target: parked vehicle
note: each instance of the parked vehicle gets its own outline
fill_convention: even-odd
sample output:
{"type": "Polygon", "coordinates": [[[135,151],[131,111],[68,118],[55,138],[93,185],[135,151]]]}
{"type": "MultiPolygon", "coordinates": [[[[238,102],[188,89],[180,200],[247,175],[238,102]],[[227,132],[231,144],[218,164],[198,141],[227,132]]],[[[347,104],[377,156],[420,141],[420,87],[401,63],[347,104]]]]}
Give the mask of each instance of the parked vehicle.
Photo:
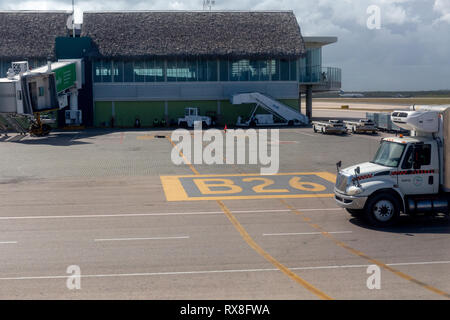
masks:
{"type": "Polygon", "coordinates": [[[343,134],[347,133],[347,129],[344,124],[341,120],[330,120],[326,121],[313,121],[312,124],[314,133],[315,132],[321,132],[322,134],[335,133],[339,134],[343,134]]]}
{"type": "Polygon", "coordinates": [[[353,133],[370,133],[374,134],[378,131],[377,130],[373,121],[368,119],[361,119],[357,121],[344,121],[344,122],[346,126],[347,130],[349,130],[353,133]]]}
{"type": "Polygon", "coordinates": [[[200,117],[198,108],[192,107],[188,108],[185,108],[185,115],[183,118],[179,118],[178,121],[178,126],[185,127],[194,127],[194,123],[197,121],[202,122],[202,127],[206,127],[211,126],[212,122],[211,118],[207,116],[201,116],[200,117]]]}
{"type": "Polygon", "coordinates": [[[338,173],[335,188],[335,198],[338,205],[346,209],[352,215],[365,217],[372,224],[378,226],[389,226],[396,222],[401,212],[411,215],[422,213],[438,213],[449,214],[450,192],[450,106],[416,106],[406,111],[394,111],[391,116],[394,124],[406,130],[411,130],[411,137],[402,136],[385,138],[381,140],[380,147],[372,161],[354,165],[344,169],[340,169],[341,162],[337,163],[338,173]]]}

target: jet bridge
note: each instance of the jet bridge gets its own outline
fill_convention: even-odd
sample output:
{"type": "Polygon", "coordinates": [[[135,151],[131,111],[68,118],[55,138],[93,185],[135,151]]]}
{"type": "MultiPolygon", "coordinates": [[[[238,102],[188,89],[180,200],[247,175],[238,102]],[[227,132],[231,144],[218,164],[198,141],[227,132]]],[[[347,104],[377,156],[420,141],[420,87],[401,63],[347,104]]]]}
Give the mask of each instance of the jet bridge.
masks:
{"type": "Polygon", "coordinates": [[[240,116],[238,119],[237,126],[264,125],[305,125],[309,123],[308,117],[271,97],[262,94],[258,92],[254,92],[250,93],[244,93],[233,95],[231,99],[231,104],[246,104],[255,103],[256,105],[251,114],[250,118],[246,121],[242,122],[240,116]],[[258,123],[258,118],[256,112],[259,107],[282,120],[279,122],[272,121],[272,123],[266,121],[263,123],[258,123]]]}

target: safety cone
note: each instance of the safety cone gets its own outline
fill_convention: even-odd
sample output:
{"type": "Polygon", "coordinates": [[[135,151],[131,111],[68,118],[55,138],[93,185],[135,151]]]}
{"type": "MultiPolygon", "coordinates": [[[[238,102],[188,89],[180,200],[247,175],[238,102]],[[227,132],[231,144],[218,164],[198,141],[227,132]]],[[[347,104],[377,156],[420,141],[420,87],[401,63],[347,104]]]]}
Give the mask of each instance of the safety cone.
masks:
{"type": "Polygon", "coordinates": [[[227,130],[227,125],[225,124],[224,131],[226,134],[227,130]]]}

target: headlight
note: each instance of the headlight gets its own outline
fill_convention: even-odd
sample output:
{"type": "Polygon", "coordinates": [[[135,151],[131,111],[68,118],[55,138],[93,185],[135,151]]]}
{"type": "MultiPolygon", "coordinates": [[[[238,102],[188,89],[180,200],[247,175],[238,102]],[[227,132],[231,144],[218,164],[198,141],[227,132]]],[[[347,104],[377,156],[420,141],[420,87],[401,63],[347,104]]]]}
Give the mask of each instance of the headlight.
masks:
{"type": "Polygon", "coordinates": [[[361,187],[355,186],[350,186],[349,188],[348,186],[346,193],[351,196],[359,194],[363,192],[363,189],[361,187]]]}

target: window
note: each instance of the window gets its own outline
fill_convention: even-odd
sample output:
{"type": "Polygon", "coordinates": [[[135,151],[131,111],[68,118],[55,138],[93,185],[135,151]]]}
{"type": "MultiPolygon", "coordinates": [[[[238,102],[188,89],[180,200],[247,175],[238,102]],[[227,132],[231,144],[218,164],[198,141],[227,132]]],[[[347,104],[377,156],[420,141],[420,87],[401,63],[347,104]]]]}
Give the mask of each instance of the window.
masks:
{"type": "Polygon", "coordinates": [[[42,96],[40,97],[44,96],[45,92],[45,88],[43,87],[39,87],[39,96],[42,96]]]}
{"type": "Polygon", "coordinates": [[[134,71],[133,62],[131,61],[126,61],[123,63],[124,67],[124,82],[134,82],[134,71]]]}
{"type": "Polygon", "coordinates": [[[172,82],[176,81],[177,79],[177,61],[175,60],[168,60],[167,63],[167,81],[172,82]]]}
{"type": "Polygon", "coordinates": [[[290,60],[290,80],[293,81],[297,81],[297,61],[295,60],[290,60]]]}
{"type": "Polygon", "coordinates": [[[259,75],[260,71],[259,66],[259,61],[255,60],[251,60],[249,63],[249,80],[252,81],[258,81],[259,79],[259,75]]]}
{"type": "Polygon", "coordinates": [[[386,141],[383,141],[380,146],[376,154],[372,163],[378,164],[383,166],[394,167],[398,166],[405,148],[404,144],[395,143],[386,141]]]}
{"type": "Polygon", "coordinates": [[[155,68],[155,61],[153,60],[149,60],[145,61],[145,66],[146,70],[145,77],[145,82],[154,82],[155,80],[156,73],[155,68]]]}
{"type": "Polygon", "coordinates": [[[94,72],[94,82],[101,82],[101,72],[102,68],[101,66],[101,62],[100,60],[96,60],[95,62],[94,60],[94,68],[93,66],[94,72]]]}
{"type": "Polygon", "coordinates": [[[187,81],[197,81],[197,60],[187,60],[186,63],[186,68],[187,81]]]}
{"type": "Polygon", "coordinates": [[[112,80],[112,65],[111,61],[109,61],[103,60],[102,63],[101,69],[101,73],[102,79],[101,77],[101,82],[111,82],[112,80]]]}
{"type": "Polygon", "coordinates": [[[153,72],[155,75],[155,81],[160,82],[164,82],[165,80],[165,61],[163,60],[155,60],[155,65],[153,71],[153,72]]]}
{"type": "Polygon", "coordinates": [[[133,66],[134,80],[136,82],[145,82],[145,76],[147,75],[147,71],[145,63],[145,61],[141,60],[143,61],[135,61],[133,66]]]}
{"type": "Polygon", "coordinates": [[[219,65],[220,63],[220,81],[228,81],[228,60],[220,60],[219,65]]]}
{"type": "Polygon", "coordinates": [[[176,69],[177,81],[187,81],[187,80],[189,76],[189,70],[187,67],[187,61],[182,59],[177,59],[177,65],[176,69]]]}
{"type": "Polygon", "coordinates": [[[217,81],[218,76],[217,73],[217,60],[208,60],[207,65],[207,81],[217,81]]]}
{"type": "Polygon", "coordinates": [[[207,75],[208,65],[207,60],[203,59],[199,59],[198,62],[198,81],[206,81],[208,80],[207,75]]]}
{"type": "Polygon", "coordinates": [[[280,63],[280,80],[284,81],[288,81],[290,77],[289,74],[290,69],[289,66],[289,60],[285,60],[281,59],[279,63],[280,63]]]}
{"type": "Polygon", "coordinates": [[[405,157],[402,165],[402,169],[412,169],[413,167],[414,162],[414,158],[417,154],[417,162],[422,166],[427,166],[431,164],[431,145],[427,144],[428,145],[420,145],[416,146],[418,152],[415,155],[414,150],[415,148],[412,146],[409,147],[405,155],[405,157]]]}
{"type": "Polygon", "coordinates": [[[279,60],[271,60],[270,63],[270,70],[271,80],[274,81],[279,81],[280,79],[280,69],[279,60]]]}
{"type": "Polygon", "coordinates": [[[267,60],[262,60],[264,61],[259,61],[259,80],[262,81],[269,81],[270,79],[270,69],[271,61],[267,60]]]}
{"type": "Polygon", "coordinates": [[[112,62],[113,66],[113,81],[116,82],[123,82],[123,62],[121,61],[114,61],[112,62]]]}

